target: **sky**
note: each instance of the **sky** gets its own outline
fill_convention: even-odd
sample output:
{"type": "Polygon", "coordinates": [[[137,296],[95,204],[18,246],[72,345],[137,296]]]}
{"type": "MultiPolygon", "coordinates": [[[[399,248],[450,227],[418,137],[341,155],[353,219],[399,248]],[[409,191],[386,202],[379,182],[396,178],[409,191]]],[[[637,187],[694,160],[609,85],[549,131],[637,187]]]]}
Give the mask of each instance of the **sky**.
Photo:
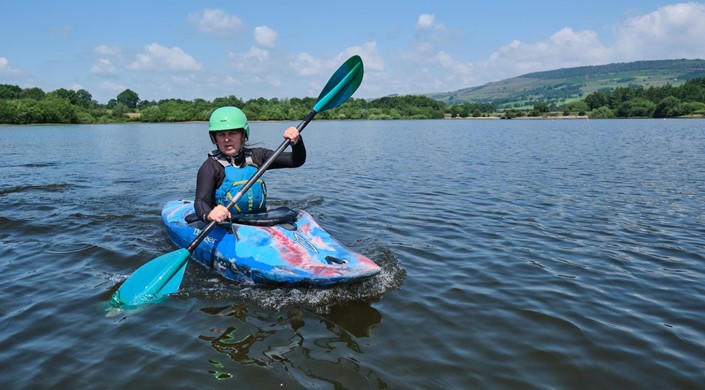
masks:
{"type": "Polygon", "coordinates": [[[144,100],[214,98],[234,95],[242,99],[269,98],[316,97],[335,70],[351,55],[361,55],[365,68],[364,80],[354,97],[370,99],[389,95],[455,91],[533,72],[580,66],[660,59],[705,59],[705,2],[680,2],[652,0],[518,1],[425,0],[367,0],[347,1],[329,0],[171,1],[23,0],[0,3],[0,84],[18,85],[23,88],[38,87],[47,92],[61,88],[86,90],[100,103],[106,103],[128,88],[144,100]]]}

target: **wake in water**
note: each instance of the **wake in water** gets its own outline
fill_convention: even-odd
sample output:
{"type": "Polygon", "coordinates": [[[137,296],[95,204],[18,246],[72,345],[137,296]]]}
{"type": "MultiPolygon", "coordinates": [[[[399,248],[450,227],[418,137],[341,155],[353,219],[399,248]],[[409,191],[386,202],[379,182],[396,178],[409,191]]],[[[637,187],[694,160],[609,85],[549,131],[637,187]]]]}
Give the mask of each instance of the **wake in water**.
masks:
{"type": "MultiPolygon", "coordinates": [[[[237,302],[242,301],[249,301],[264,309],[279,310],[291,307],[303,307],[319,314],[328,314],[335,306],[356,302],[371,302],[380,300],[386,291],[400,288],[406,276],[406,271],[390,250],[381,247],[372,249],[369,255],[381,268],[380,273],[369,279],[359,283],[339,285],[325,288],[277,286],[270,286],[251,283],[239,283],[227,280],[204,268],[194,261],[190,262],[179,292],[170,298],[195,298],[202,301],[210,301],[221,300],[237,302]]],[[[106,317],[122,316],[142,311],[151,305],[141,305],[128,308],[117,308],[106,303],[104,309],[106,317]]],[[[130,275],[113,275],[108,277],[115,285],[106,293],[111,296],[130,275]]],[[[170,297],[163,297],[153,304],[170,297]]]]}
{"type": "MultiPolygon", "coordinates": [[[[380,273],[363,282],[323,288],[280,286],[275,287],[250,283],[236,283],[220,277],[194,262],[193,266],[189,265],[179,296],[196,298],[202,300],[250,301],[265,309],[280,310],[284,308],[300,306],[321,314],[328,313],[334,306],[354,302],[370,302],[380,300],[386,291],[398,289],[406,278],[406,272],[399,261],[391,251],[384,247],[354,248],[374,261],[381,269],[380,273]]],[[[286,206],[295,209],[310,209],[325,203],[324,197],[307,197],[297,201],[274,199],[269,202],[272,207],[286,206]]]]}
{"type": "Polygon", "coordinates": [[[401,286],[406,276],[406,272],[393,254],[387,248],[375,248],[369,255],[381,268],[380,273],[363,282],[323,288],[317,288],[257,285],[252,283],[238,283],[232,282],[215,275],[197,264],[187,270],[183,285],[178,297],[192,297],[206,301],[218,300],[237,301],[245,300],[253,302],[263,308],[277,310],[294,306],[303,306],[318,313],[327,313],[333,307],[340,304],[359,301],[375,301],[380,299],[386,291],[397,289],[401,286]]]}

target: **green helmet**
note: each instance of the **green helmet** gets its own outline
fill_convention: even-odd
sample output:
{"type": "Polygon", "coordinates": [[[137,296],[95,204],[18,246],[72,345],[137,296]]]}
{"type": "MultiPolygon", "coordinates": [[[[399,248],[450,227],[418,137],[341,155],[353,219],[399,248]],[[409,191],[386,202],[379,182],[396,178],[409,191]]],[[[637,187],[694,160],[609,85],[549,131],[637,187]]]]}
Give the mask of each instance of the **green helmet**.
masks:
{"type": "Polygon", "coordinates": [[[231,106],[217,108],[211,115],[209,121],[209,132],[215,132],[228,130],[243,129],[246,137],[249,138],[249,125],[245,114],[238,108],[231,106]]]}

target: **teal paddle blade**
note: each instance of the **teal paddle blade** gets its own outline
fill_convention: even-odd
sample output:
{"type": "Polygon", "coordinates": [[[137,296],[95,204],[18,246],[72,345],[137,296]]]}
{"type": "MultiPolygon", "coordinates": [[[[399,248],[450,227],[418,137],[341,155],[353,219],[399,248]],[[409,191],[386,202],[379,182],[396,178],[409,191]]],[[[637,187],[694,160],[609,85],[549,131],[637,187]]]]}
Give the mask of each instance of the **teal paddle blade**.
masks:
{"type": "Polygon", "coordinates": [[[180,286],[190,255],[189,251],[184,248],[165,254],[145,264],[135,271],[121,286],[113,295],[111,301],[111,305],[118,307],[133,306],[149,303],[166,295],[177,292],[180,286]]]}
{"type": "Polygon", "coordinates": [[[356,55],[349,58],[335,73],[328,82],[318,98],[314,108],[314,112],[321,112],[338,106],[346,101],[358,88],[363,80],[364,68],[362,60],[360,56],[356,55]]]}

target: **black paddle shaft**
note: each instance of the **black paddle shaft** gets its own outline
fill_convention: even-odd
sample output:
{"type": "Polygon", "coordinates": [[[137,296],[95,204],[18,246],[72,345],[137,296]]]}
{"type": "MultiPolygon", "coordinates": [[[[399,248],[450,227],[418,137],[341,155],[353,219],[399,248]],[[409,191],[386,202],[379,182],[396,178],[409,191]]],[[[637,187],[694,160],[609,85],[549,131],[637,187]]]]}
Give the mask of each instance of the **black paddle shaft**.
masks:
{"type": "MultiPolygon", "coordinates": [[[[236,194],[225,207],[229,210],[252,186],[264,173],[273,163],[276,158],[291,144],[291,140],[285,139],[279,147],[275,151],[258,169],[255,173],[236,194]]],[[[213,229],[217,223],[216,221],[211,221],[191,243],[187,248],[188,252],[192,253],[197,247],[213,229]]],[[[314,118],[317,112],[313,109],[301,122],[297,127],[300,134],[310,121],[314,118]]]]}

